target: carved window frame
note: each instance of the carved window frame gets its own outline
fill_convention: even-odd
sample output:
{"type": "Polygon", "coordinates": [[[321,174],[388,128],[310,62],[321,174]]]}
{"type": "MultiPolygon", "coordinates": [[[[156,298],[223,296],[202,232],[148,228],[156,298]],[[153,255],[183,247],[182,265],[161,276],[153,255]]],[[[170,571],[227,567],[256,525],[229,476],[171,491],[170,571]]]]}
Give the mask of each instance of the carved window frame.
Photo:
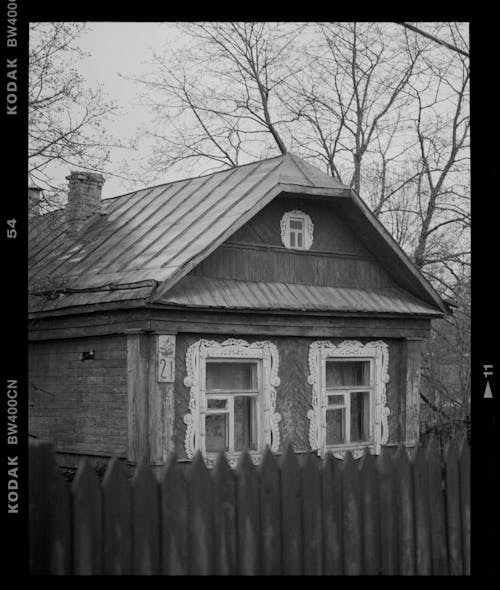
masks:
{"type": "Polygon", "coordinates": [[[387,406],[386,385],[389,381],[388,368],[389,355],[387,344],[381,340],[369,342],[365,345],[358,341],[347,340],[336,345],[328,341],[316,341],[311,344],[309,350],[309,373],[308,382],[312,387],[312,408],[307,414],[309,421],[309,440],[311,448],[317,451],[321,457],[327,452],[332,452],[335,457],[343,459],[346,451],[350,450],[354,458],[358,458],[362,456],[367,445],[372,454],[380,454],[381,445],[387,444],[388,438],[388,416],[391,412],[387,406]],[[371,399],[371,430],[372,436],[369,445],[357,443],[326,446],[326,422],[325,418],[327,402],[326,387],[325,381],[327,360],[342,359],[346,358],[353,360],[369,360],[373,363],[374,371],[374,381],[372,385],[373,399],[371,399]]]}
{"type": "MultiPolygon", "coordinates": [[[[264,450],[267,444],[272,452],[278,452],[280,441],[279,423],[282,417],[276,411],[276,388],[281,383],[278,375],[279,359],[277,347],[271,341],[262,341],[249,344],[246,340],[228,339],[221,343],[216,341],[202,339],[189,346],[186,355],[186,369],[187,375],[184,380],[185,386],[190,388],[189,412],[183,417],[186,428],[184,447],[188,458],[192,459],[199,449],[208,465],[214,464],[219,453],[207,453],[205,447],[205,431],[204,427],[207,403],[206,390],[206,359],[241,359],[261,361],[262,381],[262,391],[261,410],[257,418],[260,437],[257,451],[249,451],[249,455],[255,464],[259,463],[264,450]]],[[[236,466],[241,453],[225,454],[230,465],[236,466]]]]}
{"type": "Polygon", "coordinates": [[[285,247],[289,249],[300,250],[308,250],[311,248],[313,241],[313,236],[314,228],[313,223],[309,215],[299,210],[286,211],[280,222],[281,232],[281,240],[285,247]],[[303,222],[303,245],[300,247],[291,245],[290,240],[290,235],[291,231],[290,222],[293,219],[301,219],[303,222]]]}

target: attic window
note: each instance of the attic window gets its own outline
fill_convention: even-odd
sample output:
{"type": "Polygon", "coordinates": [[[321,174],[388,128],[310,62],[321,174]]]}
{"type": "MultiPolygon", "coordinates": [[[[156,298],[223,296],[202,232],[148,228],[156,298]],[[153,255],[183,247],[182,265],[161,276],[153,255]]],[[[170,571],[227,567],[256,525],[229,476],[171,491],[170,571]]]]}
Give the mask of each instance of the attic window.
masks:
{"type": "Polygon", "coordinates": [[[282,241],[286,248],[300,250],[309,250],[313,241],[313,224],[308,214],[298,210],[292,210],[285,213],[281,221],[281,235],[282,241]]]}

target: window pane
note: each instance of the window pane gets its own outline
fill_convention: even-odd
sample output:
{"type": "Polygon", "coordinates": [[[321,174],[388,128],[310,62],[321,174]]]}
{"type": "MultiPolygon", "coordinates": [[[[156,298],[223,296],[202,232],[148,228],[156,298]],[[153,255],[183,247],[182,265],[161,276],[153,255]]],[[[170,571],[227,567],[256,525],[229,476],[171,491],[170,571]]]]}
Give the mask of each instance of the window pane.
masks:
{"type": "Polygon", "coordinates": [[[303,228],[303,221],[298,219],[291,219],[290,222],[290,229],[302,230],[303,228]]]}
{"type": "Polygon", "coordinates": [[[301,248],[302,246],[303,248],[303,238],[302,233],[298,233],[297,236],[297,247],[301,248]]]}
{"type": "Polygon", "coordinates": [[[235,446],[235,451],[253,450],[257,450],[256,405],[256,401],[255,397],[249,396],[236,396],[234,399],[234,418],[235,422],[234,426],[235,446]]]}
{"type": "Polygon", "coordinates": [[[230,392],[240,390],[257,390],[258,386],[257,381],[257,363],[230,362],[207,362],[206,367],[206,390],[226,390],[230,392]]]}
{"type": "Polygon", "coordinates": [[[326,387],[355,386],[370,384],[370,361],[327,361],[326,366],[326,387]]]}
{"type": "Polygon", "coordinates": [[[206,452],[213,452],[228,451],[228,419],[227,421],[228,414],[207,414],[205,418],[206,436],[206,452]]]}
{"type": "Polygon", "coordinates": [[[290,245],[291,247],[295,247],[296,245],[295,237],[295,233],[291,232],[290,235],[290,245]]]}
{"type": "Polygon", "coordinates": [[[361,441],[365,441],[369,440],[369,392],[353,392],[351,395],[351,399],[350,416],[351,420],[350,433],[351,442],[361,441]]]}
{"type": "Polygon", "coordinates": [[[326,412],[326,444],[328,445],[341,444],[345,442],[345,409],[337,409],[333,410],[329,409],[326,412]]]}
{"type": "Polygon", "coordinates": [[[342,395],[328,395],[328,405],[343,405],[344,403],[344,396],[342,395]]]}
{"type": "Polygon", "coordinates": [[[221,399],[212,399],[208,398],[207,401],[207,408],[210,409],[227,409],[227,400],[221,399]]]}

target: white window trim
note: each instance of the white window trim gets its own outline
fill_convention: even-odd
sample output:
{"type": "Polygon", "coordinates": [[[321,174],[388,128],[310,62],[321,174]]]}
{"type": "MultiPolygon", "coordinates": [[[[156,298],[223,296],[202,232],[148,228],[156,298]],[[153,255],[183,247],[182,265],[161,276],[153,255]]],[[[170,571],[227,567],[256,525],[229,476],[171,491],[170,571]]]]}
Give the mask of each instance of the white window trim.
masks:
{"type": "MultiPolygon", "coordinates": [[[[206,414],[206,359],[250,359],[261,360],[262,380],[261,379],[262,397],[259,401],[261,409],[257,425],[259,440],[259,447],[257,451],[248,451],[253,461],[257,465],[267,444],[273,453],[278,451],[280,442],[279,423],[281,419],[280,414],[275,412],[276,404],[276,388],[281,383],[278,375],[279,359],[277,347],[269,341],[256,342],[250,344],[244,340],[228,339],[221,343],[202,339],[189,346],[186,355],[186,365],[187,375],[183,382],[190,390],[189,413],[184,416],[184,423],[187,425],[184,444],[187,457],[192,460],[197,450],[201,451],[208,465],[213,465],[219,453],[207,453],[205,447],[204,415],[206,414]]],[[[232,467],[238,462],[241,453],[225,454],[232,467]]]]}
{"type": "Polygon", "coordinates": [[[280,222],[281,232],[281,236],[282,242],[286,248],[298,250],[308,250],[311,248],[313,241],[313,235],[314,227],[311,219],[309,215],[299,210],[286,211],[280,222]],[[302,219],[304,223],[303,246],[299,247],[290,245],[290,219],[297,218],[302,219]]]}
{"type": "Polygon", "coordinates": [[[352,341],[348,340],[336,345],[328,341],[316,341],[311,344],[309,350],[309,373],[308,381],[312,388],[312,408],[307,415],[310,422],[309,429],[309,441],[312,449],[317,451],[322,457],[327,451],[331,451],[335,457],[343,459],[347,450],[351,451],[355,459],[362,456],[367,445],[373,454],[379,454],[381,446],[388,442],[388,417],[390,411],[386,404],[386,385],[389,380],[388,371],[388,347],[386,343],[380,340],[363,344],[358,341],[352,341]],[[371,407],[371,420],[370,429],[372,433],[372,438],[369,445],[357,443],[330,446],[326,446],[326,425],[325,416],[327,404],[326,388],[324,382],[327,359],[336,359],[347,358],[351,360],[370,360],[374,371],[374,381],[371,385],[372,394],[371,407]]]}

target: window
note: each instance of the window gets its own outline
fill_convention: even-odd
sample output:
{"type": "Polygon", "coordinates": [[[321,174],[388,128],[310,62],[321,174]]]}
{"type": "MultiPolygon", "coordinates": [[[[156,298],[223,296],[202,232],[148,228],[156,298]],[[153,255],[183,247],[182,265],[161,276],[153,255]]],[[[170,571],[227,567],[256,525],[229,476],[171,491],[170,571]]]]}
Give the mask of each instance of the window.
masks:
{"type": "Polygon", "coordinates": [[[206,402],[205,427],[206,452],[241,452],[247,450],[258,451],[258,418],[260,408],[261,372],[260,361],[253,361],[243,362],[207,360],[206,369],[206,402]]]}
{"type": "Polygon", "coordinates": [[[306,213],[296,210],[285,212],[281,222],[281,236],[283,244],[290,249],[306,250],[310,249],[313,239],[313,225],[311,219],[306,213]]]}
{"type": "Polygon", "coordinates": [[[229,339],[221,343],[203,340],[194,343],[188,348],[186,360],[187,372],[185,383],[190,389],[189,413],[183,418],[187,426],[185,442],[186,455],[191,459],[197,450],[201,450],[208,464],[212,464],[220,452],[225,452],[230,463],[235,465],[241,453],[248,450],[253,460],[258,462],[265,446],[269,445],[272,451],[277,451],[279,446],[279,427],[280,415],[275,412],[276,387],[279,383],[278,370],[278,355],[276,346],[268,341],[249,344],[243,340],[229,339]]]}
{"type": "Polygon", "coordinates": [[[387,383],[388,351],[387,345],[381,341],[371,342],[365,345],[355,341],[344,341],[338,345],[318,340],[310,346],[309,357],[310,372],[309,381],[313,387],[312,408],[307,415],[310,421],[310,447],[317,449],[319,454],[329,451],[342,458],[348,448],[356,458],[361,456],[367,446],[375,453],[380,452],[380,445],[387,443],[388,431],[385,385],[387,383]]]}

